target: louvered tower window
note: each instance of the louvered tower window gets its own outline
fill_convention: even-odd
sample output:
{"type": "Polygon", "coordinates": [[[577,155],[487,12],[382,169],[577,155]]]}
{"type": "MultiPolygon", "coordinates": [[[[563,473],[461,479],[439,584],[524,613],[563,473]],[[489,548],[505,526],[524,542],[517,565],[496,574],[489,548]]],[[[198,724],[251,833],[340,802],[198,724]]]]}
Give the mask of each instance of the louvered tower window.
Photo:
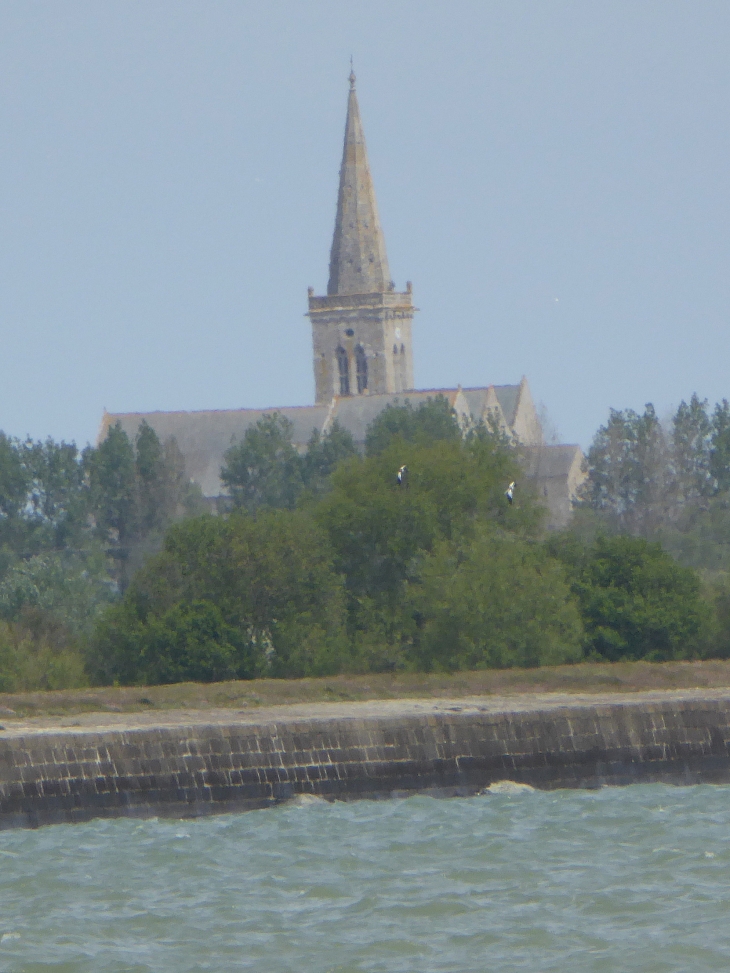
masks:
{"type": "Polygon", "coordinates": [[[349,366],[349,362],[347,352],[340,345],[337,350],[337,356],[339,372],[340,386],[340,395],[350,395],[349,366]]]}
{"type": "Polygon", "coordinates": [[[358,394],[362,394],[368,387],[368,366],[365,351],[362,345],[358,345],[355,351],[357,379],[358,394]]]}

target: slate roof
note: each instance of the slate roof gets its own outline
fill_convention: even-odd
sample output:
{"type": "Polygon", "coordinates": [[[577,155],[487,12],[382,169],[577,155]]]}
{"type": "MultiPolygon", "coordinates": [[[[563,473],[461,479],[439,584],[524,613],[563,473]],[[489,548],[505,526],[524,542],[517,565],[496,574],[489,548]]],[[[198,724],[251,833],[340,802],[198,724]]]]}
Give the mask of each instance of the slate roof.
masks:
{"type": "MultiPolygon", "coordinates": [[[[259,409],[217,410],[186,412],[168,412],[104,414],[97,439],[99,443],[106,437],[109,427],[118,422],[133,442],[143,420],[147,421],[163,442],[174,436],[185,459],[187,475],[200,486],[204,495],[213,498],[223,493],[220,475],[224,454],[233,443],[241,441],[247,429],[263,417],[278,412],[293,423],[293,444],[301,450],[306,446],[314,429],[325,432],[335,420],[352,434],[359,447],[364,445],[367,427],[387,405],[401,405],[408,401],[415,407],[431,398],[445,396],[453,408],[461,393],[461,389],[431,389],[389,394],[335,397],[329,405],[259,409]]],[[[476,402],[476,393],[487,390],[471,389],[476,402]]]]}
{"type": "Polygon", "coordinates": [[[322,430],[328,413],[328,406],[309,406],[264,409],[212,410],[208,411],[105,414],[97,441],[105,439],[109,427],[118,421],[133,442],[143,419],[148,422],[162,442],[174,436],[185,459],[187,476],[197,483],[206,497],[218,497],[223,491],[220,475],[224,454],[232,444],[241,440],[247,429],[267,414],[280,413],[293,423],[293,443],[302,449],[310,439],[313,429],[322,430]]]}
{"type": "Polygon", "coordinates": [[[503,413],[505,421],[510,428],[513,425],[515,420],[519,403],[520,385],[505,385],[493,387],[503,413]]]}
{"type": "Polygon", "coordinates": [[[583,454],[580,446],[573,444],[556,444],[554,445],[546,445],[522,447],[522,452],[525,458],[524,462],[526,475],[531,478],[545,479],[550,478],[566,478],[572,471],[575,464],[582,461],[583,454]]]}
{"type": "Polygon", "coordinates": [[[368,425],[389,405],[404,405],[409,401],[415,409],[422,403],[439,396],[445,396],[452,407],[458,390],[422,390],[361,396],[344,396],[335,398],[331,412],[331,421],[336,420],[351,433],[356,443],[360,446],[364,445],[368,425]]]}

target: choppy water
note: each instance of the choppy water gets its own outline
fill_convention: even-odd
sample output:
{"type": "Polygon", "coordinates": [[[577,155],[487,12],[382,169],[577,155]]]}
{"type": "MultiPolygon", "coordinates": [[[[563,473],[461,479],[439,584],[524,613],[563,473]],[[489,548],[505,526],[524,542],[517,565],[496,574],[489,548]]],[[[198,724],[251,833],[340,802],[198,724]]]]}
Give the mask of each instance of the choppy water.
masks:
{"type": "Polygon", "coordinates": [[[609,972],[730,971],[730,787],[669,788],[658,784],[617,789],[547,792],[516,790],[467,799],[438,800],[418,797],[403,801],[338,804],[312,803],[192,822],[115,820],[0,834],[0,972],[5,973],[84,973],[277,971],[383,971],[387,973],[553,971],[609,972]]]}

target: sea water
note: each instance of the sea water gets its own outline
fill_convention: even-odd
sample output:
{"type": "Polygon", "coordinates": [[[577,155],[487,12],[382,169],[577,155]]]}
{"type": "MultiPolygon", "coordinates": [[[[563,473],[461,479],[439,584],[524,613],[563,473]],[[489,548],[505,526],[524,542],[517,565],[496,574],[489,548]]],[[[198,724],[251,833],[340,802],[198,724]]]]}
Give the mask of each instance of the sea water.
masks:
{"type": "Polygon", "coordinates": [[[474,798],[441,800],[424,797],[379,802],[333,803],[311,800],[261,811],[189,821],[121,819],[0,833],[0,972],[5,973],[180,973],[252,970],[270,973],[477,971],[698,973],[730,970],[730,787],[639,785],[623,788],[542,792],[504,785],[474,798]]]}

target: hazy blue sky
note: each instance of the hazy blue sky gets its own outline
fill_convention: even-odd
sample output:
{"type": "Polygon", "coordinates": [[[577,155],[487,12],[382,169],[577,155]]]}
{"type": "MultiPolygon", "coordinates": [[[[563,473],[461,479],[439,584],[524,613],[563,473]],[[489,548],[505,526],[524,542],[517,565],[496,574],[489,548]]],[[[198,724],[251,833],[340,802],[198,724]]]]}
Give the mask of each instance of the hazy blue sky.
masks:
{"type": "Polygon", "coordinates": [[[103,409],[124,411],[308,404],[314,399],[306,286],[325,291],[351,55],[392,273],[399,289],[412,279],[419,314],[413,331],[417,387],[513,383],[526,373],[536,400],[544,402],[563,439],[587,445],[612,406],[640,408],[651,399],[661,414],[695,390],[712,401],[730,395],[730,5],[727,0],[566,2],[379,0],[64,2],[5,2],[0,3],[0,426],[13,435],[94,440],[103,409]]]}

